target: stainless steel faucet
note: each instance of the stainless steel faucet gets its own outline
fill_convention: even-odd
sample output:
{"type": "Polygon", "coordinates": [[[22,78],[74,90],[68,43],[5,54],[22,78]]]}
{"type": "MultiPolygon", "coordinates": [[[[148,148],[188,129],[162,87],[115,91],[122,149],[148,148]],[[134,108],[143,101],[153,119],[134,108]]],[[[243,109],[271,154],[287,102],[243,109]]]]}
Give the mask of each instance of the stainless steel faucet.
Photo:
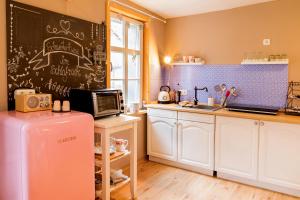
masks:
{"type": "Polygon", "coordinates": [[[208,92],[208,88],[207,87],[199,88],[196,86],[194,88],[195,94],[194,101],[194,105],[197,105],[198,103],[198,99],[197,98],[199,89],[200,90],[206,90],[204,91],[208,92]]]}

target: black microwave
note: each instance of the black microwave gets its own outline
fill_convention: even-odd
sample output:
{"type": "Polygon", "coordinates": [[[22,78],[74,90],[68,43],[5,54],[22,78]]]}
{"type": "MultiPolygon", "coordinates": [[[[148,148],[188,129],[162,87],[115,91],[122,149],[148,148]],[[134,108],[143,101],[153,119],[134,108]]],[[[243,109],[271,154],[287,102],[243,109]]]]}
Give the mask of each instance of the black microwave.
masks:
{"type": "Polygon", "coordinates": [[[121,90],[113,89],[90,90],[80,89],[71,89],[70,94],[70,106],[72,110],[89,113],[89,114],[93,115],[94,118],[98,118],[113,115],[119,115],[124,112],[124,105],[123,94],[121,90]]]}

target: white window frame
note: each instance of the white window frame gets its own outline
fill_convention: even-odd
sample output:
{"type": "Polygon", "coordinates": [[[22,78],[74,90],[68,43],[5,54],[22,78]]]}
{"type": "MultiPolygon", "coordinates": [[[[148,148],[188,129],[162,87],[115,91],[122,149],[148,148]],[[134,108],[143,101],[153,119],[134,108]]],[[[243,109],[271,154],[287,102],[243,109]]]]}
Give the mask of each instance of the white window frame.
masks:
{"type": "MultiPolygon", "coordinates": [[[[125,42],[124,47],[120,47],[112,46],[110,43],[110,51],[113,52],[122,52],[124,56],[124,64],[123,62],[124,68],[124,79],[117,79],[110,77],[110,82],[114,80],[118,80],[123,81],[124,85],[124,89],[123,93],[125,94],[125,103],[128,104],[128,84],[129,80],[139,80],[140,90],[140,97],[139,102],[135,102],[140,104],[140,107],[142,104],[143,90],[143,34],[144,24],[141,22],[125,16],[115,13],[111,13],[111,19],[114,18],[125,21],[124,22],[124,33],[123,37],[125,42]],[[129,24],[130,22],[136,24],[140,25],[140,50],[136,50],[128,49],[128,32],[129,24]],[[139,55],[140,57],[140,75],[139,79],[129,79],[128,76],[128,55],[130,54],[135,55],[139,55]]],[[[112,60],[111,63],[111,71],[112,69],[112,60]]]]}

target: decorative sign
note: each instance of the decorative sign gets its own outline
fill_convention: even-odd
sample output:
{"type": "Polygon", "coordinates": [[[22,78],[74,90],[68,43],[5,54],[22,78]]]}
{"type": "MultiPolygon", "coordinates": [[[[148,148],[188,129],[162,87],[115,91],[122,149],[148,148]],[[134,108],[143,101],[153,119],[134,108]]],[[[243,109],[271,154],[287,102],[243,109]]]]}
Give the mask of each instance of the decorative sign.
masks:
{"type": "Polygon", "coordinates": [[[98,24],[71,17],[8,0],[7,5],[7,53],[8,101],[9,110],[14,109],[14,90],[18,88],[34,88],[36,92],[49,93],[53,94],[53,99],[68,99],[70,88],[101,89],[106,87],[106,50],[105,23],[98,24]]]}

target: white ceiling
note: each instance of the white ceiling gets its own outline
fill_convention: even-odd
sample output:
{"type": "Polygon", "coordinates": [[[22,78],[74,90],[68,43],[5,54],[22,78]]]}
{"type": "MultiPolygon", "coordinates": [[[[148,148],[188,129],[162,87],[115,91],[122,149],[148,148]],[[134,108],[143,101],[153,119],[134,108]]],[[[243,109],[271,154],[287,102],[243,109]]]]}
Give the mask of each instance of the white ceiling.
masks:
{"type": "Polygon", "coordinates": [[[197,14],[209,12],[229,9],[239,7],[260,3],[267,2],[273,0],[129,0],[165,18],[172,18],[176,17],[192,15],[197,14]]]}

